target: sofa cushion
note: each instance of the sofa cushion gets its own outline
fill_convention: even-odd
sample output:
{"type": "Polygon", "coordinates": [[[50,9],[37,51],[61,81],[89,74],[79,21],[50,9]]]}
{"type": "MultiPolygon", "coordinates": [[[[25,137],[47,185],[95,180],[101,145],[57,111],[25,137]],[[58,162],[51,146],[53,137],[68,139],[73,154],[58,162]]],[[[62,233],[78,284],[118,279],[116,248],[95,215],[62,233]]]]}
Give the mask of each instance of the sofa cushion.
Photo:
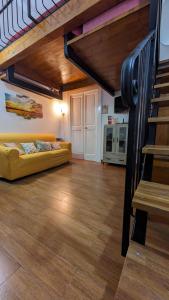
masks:
{"type": "Polygon", "coordinates": [[[56,150],[61,149],[61,147],[60,142],[52,142],[51,144],[52,150],[56,150]]]}
{"type": "Polygon", "coordinates": [[[39,141],[39,140],[35,142],[36,146],[39,152],[40,150],[40,152],[51,151],[52,149],[51,142],[41,141],[39,141]]]}
{"type": "Polygon", "coordinates": [[[13,142],[9,143],[5,143],[3,144],[5,147],[14,148],[18,150],[19,154],[19,155],[23,155],[24,153],[24,152],[20,146],[21,145],[19,145],[15,143],[11,143],[13,142]]]}
{"type": "Polygon", "coordinates": [[[25,161],[26,163],[26,161],[30,162],[32,161],[45,160],[43,161],[49,162],[50,159],[56,159],[54,158],[62,157],[66,155],[70,155],[68,154],[70,153],[68,149],[60,149],[58,150],[48,151],[44,152],[40,152],[29,154],[24,155],[20,157],[20,160],[25,161]]]}
{"type": "Polygon", "coordinates": [[[21,145],[25,153],[28,154],[34,153],[38,152],[38,150],[35,146],[34,143],[21,143],[21,145]]]}

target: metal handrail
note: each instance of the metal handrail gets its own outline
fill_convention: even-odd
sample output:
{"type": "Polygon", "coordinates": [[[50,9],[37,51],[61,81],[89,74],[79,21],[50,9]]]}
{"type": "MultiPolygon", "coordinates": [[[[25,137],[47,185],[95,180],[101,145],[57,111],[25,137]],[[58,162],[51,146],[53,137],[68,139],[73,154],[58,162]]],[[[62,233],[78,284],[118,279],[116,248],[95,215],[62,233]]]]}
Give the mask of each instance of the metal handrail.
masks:
{"type": "Polygon", "coordinates": [[[5,11],[6,8],[11,4],[13,0],[8,0],[6,4],[4,5],[0,11],[0,15],[3,11],[5,11]]]}
{"type": "Polygon", "coordinates": [[[2,0],[2,6],[0,10],[0,51],[7,47],[16,40],[34,27],[50,15],[70,1],[71,0],[63,0],[56,2],[56,0],[51,0],[48,4],[43,0],[25,0],[27,1],[21,0],[2,0]]]}
{"type": "Polygon", "coordinates": [[[143,50],[150,41],[151,40],[155,37],[155,30],[151,31],[141,43],[139,43],[132,53],[127,57],[123,63],[121,71],[121,92],[123,104],[125,107],[129,108],[134,105],[134,107],[137,103],[137,99],[136,98],[138,86],[136,85],[138,84],[135,78],[134,79],[135,64],[137,59],[140,55],[143,50]],[[124,79],[128,78],[127,79],[127,80],[124,79]]]}
{"type": "MultiPolygon", "coordinates": [[[[130,231],[130,223],[132,212],[132,199],[136,189],[143,174],[143,162],[144,158],[142,154],[142,147],[145,145],[146,141],[150,139],[150,131],[148,125],[148,119],[149,111],[151,111],[151,106],[150,101],[153,95],[153,87],[155,82],[156,74],[159,58],[159,44],[160,24],[162,0],[151,0],[150,13],[150,32],[144,39],[125,60],[122,66],[121,75],[121,92],[123,105],[129,109],[129,125],[128,140],[127,161],[126,174],[125,193],[123,217],[122,253],[123,257],[126,255],[129,243],[130,231]]],[[[153,132],[153,137],[150,142],[154,144],[155,136],[155,129],[153,132]]]]}

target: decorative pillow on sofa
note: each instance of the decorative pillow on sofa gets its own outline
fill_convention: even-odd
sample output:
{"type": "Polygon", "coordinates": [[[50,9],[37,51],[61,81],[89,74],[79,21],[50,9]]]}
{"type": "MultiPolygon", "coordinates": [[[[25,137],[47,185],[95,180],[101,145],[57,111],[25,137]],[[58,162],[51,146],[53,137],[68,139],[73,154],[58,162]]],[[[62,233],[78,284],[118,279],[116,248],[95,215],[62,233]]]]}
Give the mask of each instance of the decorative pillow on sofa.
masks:
{"type": "Polygon", "coordinates": [[[23,155],[24,153],[24,151],[20,148],[22,147],[18,147],[20,146],[15,143],[4,143],[3,145],[10,148],[15,148],[19,151],[19,155],[23,155]]]}
{"type": "Polygon", "coordinates": [[[23,149],[26,154],[37,153],[38,151],[39,150],[35,147],[34,143],[21,143],[21,145],[23,149]]]}
{"type": "Polygon", "coordinates": [[[36,141],[36,146],[39,152],[40,150],[40,152],[51,151],[52,149],[52,147],[50,142],[40,141],[36,141]]]}
{"type": "Polygon", "coordinates": [[[52,150],[56,150],[61,149],[61,147],[60,142],[51,142],[51,144],[52,150]]]}

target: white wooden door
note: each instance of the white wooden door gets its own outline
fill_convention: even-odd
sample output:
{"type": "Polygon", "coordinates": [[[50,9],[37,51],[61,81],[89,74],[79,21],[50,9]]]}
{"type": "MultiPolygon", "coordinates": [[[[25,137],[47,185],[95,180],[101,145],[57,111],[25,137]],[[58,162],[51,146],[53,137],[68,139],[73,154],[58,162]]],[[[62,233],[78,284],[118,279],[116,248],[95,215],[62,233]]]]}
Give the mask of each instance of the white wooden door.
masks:
{"type": "Polygon", "coordinates": [[[72,149],[72,153],[74,157],[83,159],[84,151],[84,129],[83,123],[84,125],[83,110],[83,102],[84,96],[82,92],[81,94],[79,94],[71,95],[70,101],[71,105],[71,131],[72,149]]]}
{"type": "Polygon", "coordinates": [[[97,89],[92,91],[86,92],[84,94],[84,159],[87,160],[97,161],[97,118],[98,98],[98,93],[97,89]]]}

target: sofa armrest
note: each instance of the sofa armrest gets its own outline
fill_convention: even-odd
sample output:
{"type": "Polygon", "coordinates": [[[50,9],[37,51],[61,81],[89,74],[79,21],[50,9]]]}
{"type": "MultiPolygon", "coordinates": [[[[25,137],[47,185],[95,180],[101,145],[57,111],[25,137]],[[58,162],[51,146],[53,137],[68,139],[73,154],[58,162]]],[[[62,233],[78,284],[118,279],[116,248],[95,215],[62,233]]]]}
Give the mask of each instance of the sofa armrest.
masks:
{"type": "Polygon", "coordinates": [[[68,149],[70,152],[70,154],[72,150],[72,146],[70,142],[60,142],[60,144],[61,148],[66,149],[68,149]]]}
{"type": "Polygon", "coordinates": [[[19,158],[19,152],[16,148],[12,148],[6,147],[2,145],[0,145],[0,157],[1,161],[3,159],[7,159],[11,161],[11,160],[15,160],[19,158]]]}

